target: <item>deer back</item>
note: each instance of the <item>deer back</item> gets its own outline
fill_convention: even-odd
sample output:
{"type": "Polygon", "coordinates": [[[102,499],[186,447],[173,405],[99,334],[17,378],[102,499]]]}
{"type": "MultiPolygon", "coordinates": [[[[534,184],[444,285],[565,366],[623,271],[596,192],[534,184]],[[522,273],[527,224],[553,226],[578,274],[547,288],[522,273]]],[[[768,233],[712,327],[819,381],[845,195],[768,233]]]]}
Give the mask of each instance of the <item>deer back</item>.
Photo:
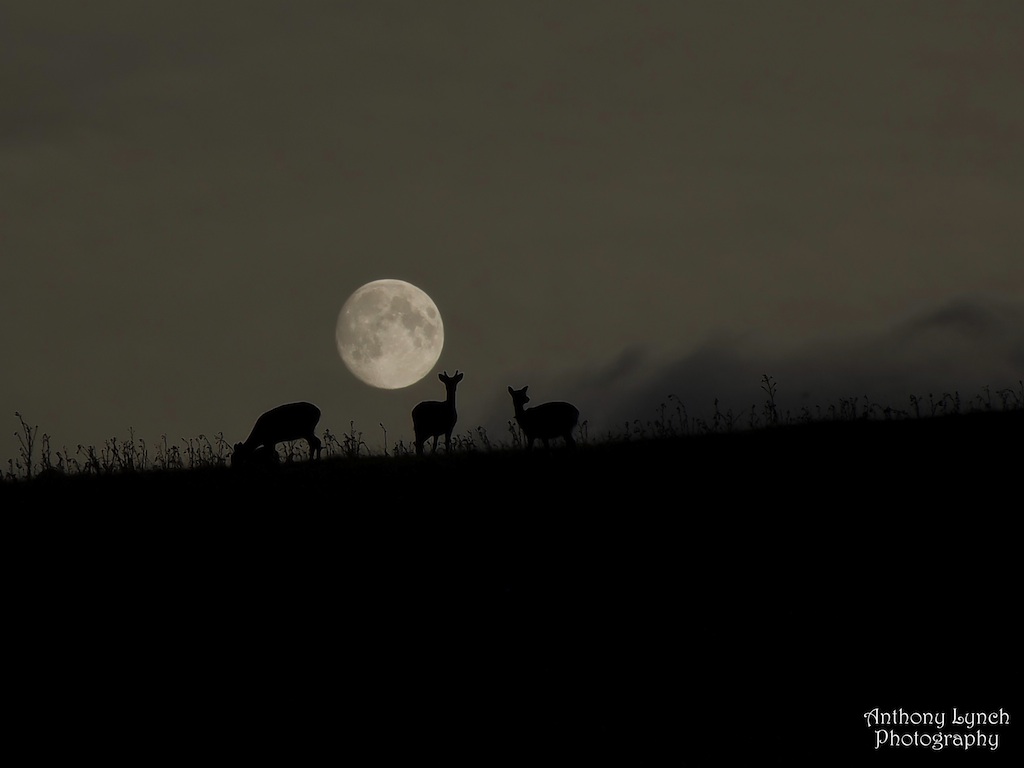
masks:
{"type": "Polygon", "coordinates": [[[538,405],[532,408],[522,410],[521,414],[517,418],[521,426],[528,436],[539,438],[552,438],[564,435],[572,431],[578,423],[579,413],[578,409],[570,403],[559,401],[553,401],[538,405]]]}

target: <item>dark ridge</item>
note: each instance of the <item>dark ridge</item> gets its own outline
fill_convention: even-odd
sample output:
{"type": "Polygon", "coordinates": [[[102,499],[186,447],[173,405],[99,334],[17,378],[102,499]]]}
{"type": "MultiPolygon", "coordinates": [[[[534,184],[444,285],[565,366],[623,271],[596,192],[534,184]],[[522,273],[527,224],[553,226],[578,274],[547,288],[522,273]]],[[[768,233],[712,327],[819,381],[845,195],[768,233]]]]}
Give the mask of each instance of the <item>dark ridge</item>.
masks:
{"type": "Polygon", "coordinates": [[[42,707],[57,686],[85,713],[96,690],[153,703],[123,717],[136,728],[180,710],[254,738],[250,729],[294,734],[288,756],[302,755],[304,728],[319,734],[342,723],[354,742],[469,756],[603,757],[632,764],[663,755],[705,766],[729,758],[795,764],[933,760],[929,749],[876,751],[862,713],[878,708],[1012,710],[1014,719],[990,762],[1020,759],[1019,525],[1024,411],[913,419],[819,422],[724,434],[583,444],[572,450],[502,450],[401,457],[328,458],[243,471],[221,468],[46,478],[0,484],[8,557],[7,622],[26,707],[42,707]]]}

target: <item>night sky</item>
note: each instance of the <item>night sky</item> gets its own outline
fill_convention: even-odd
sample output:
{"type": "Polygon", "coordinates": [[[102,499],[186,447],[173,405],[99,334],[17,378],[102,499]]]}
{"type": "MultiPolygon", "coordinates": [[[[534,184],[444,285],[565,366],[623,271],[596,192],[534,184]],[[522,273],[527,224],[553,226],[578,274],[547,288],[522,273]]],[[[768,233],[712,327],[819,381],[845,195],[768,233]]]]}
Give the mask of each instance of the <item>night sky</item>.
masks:
{"type": "Polygon", "coordinates": [[[781,406],[794,409],[859,397],[907,409],[910,396],[993,393],[1024,379],[1024,5],[1017,0],[857,2],[404,2],[37,0],[0,6],[0,351],[1,461],[16,456],[17,410],[60,448],[136,435],[150,442],[216,434],[242,441],[260,412],[284,402],[309,399],[324,411],[319,429],[362,431],[371,449],[412,437],[410,410],[420,400],[445,397],[436,372],[462,370],[457,433],[481,426],[501,441],[513,408],[506,388],[529,385],[533,402],[570,399],[595,433],[648,417],[672,393],[696,416],[714,405],[743,411],[762,401],[761,375],[775,377],[781,406]],[[447,339],[435,371],[405,390],[372,389],[349,373],[335,349],[334,328],[341,305],[361,284],[380,278],[405,279],[430,294],[442,314],[447,339]]]}

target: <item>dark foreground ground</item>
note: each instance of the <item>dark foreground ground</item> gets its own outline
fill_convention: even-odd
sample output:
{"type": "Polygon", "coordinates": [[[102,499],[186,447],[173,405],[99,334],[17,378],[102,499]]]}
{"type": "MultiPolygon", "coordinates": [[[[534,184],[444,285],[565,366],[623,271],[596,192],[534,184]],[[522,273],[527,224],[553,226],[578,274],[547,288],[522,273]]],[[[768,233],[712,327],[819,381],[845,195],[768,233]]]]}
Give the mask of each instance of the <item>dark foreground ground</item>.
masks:
{"type": "MultiPolygon", "coordinates": [[[[256,473],[211,470],[2,485],[5,567],[6,699],[16,713],[8,726],[41,756],[74,754],[135,763],[159,757],[299,763],[373,755],[375,762],[564,763],[750,765],[1017,763],[1022,753],[1020,523],[1024,414],[1016,412],[894,422],[823,423],[740,434],[581,447],[576,451],[484,453],[404,459],[325,460],[256,473]],[[951,711],[1008,711],[1011,725],[980,729],[1000,737],[999,749],[874,748],[874,732],[862,715],[875,708],[946,714],[948,734],[951,711]]],[[[899,732],[938,732],[911,724],[899,732]]]]}

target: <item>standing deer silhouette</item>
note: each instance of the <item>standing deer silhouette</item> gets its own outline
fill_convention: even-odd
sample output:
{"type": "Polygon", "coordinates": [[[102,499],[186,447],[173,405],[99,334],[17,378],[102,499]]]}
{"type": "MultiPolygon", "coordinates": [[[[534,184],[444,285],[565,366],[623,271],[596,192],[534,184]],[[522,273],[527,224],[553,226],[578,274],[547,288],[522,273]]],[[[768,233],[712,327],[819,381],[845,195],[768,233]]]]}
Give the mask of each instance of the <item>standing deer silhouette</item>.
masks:
{"type": "Polygon", "coordinates": [[[292,440],[305,439],[309,446],[311,458],[319,458],[322,444],[314,432],[321,415],[320,408],[308,402],[297,402],[279,406],[267,411],[258,418],[248,438],[244,442],[235,444],[231,460],[232,466],[258,463],[262,465],[275,463],[268,453],[276,453],[275,448],[278,443],[292,440]]]}
{"type": "Polygon", "coordinates": [[[445,401],[422,401],[411,410],[414,429],[416,454],[422,455],[424,441],[433,437],[432,452],[435,452],[439,437],[443,434],[445,438],[446,452],[450,451],[450,440],[457,420],[456,403],[456,386],[465,377],[457,369],[454,376],[449,377],[446,372],[437,375],[446,388],[447,396],[445,401]]]}
{"type": "Polygon", "coordinates": [[[529,409],[523,407],[531,400],[527,395],[527,385],[517,391],[509,385],[508,389],[513,401],[516,420],[526,437],[526,449],[531,449],[534,441],[539,438],[548,449],[550,439],[563,438],[567,448],[576,447],[572,432],[578,424],[579,410],[570,403],[560,401],[546,402],[529,409]]]}

